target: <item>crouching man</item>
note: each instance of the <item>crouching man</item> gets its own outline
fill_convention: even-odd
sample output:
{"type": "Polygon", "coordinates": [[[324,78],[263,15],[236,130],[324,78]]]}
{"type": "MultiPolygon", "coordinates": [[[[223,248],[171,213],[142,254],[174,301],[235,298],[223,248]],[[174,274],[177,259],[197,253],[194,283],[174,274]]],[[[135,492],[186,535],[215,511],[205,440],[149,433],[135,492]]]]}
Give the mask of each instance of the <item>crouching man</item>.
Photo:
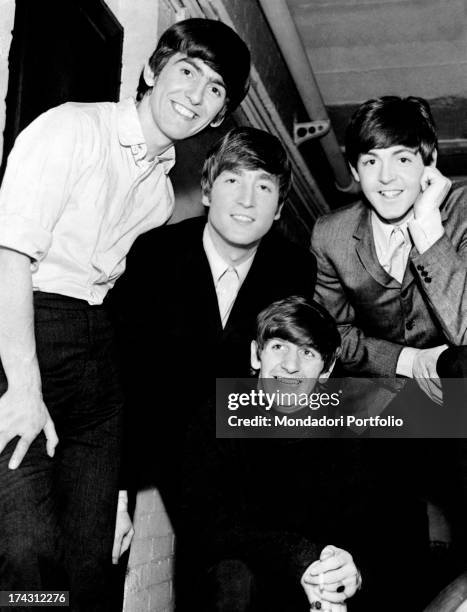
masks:
{"type": "MultiPolygon", "coordinates": [[[[358,517],[346,517],[352,502],[344,510],[336,501],[337,492],[351,501],[350,487],[358,497],[358,489],[345,478],[349,465],[336,465],[340,450],[336,448],[327,455],[324,451],[329,440],[297,439],[215,439],[214,434],[215,409],[211,403],[194,415],[186,446],[184,472],[183,529],[179,534],[179,555],[183,556],[183,570],[176,587],[190,594],[192,608],[194,592],[202,599],[206,610],[241,610],[300,611],[306,608],[307,600],[312,609],[340,612],[345,609],[345,600],[354,595],[361,582],[360,575],[350,554],[342,548],[318,544],[333,541],[351,549],[353,535],[358,532],[358,517]]],[[[276,386],[289,382],[298,383],[302,392],[312,393],[317,381],[326,379],[331,372],[340,343],[335,323],[322,307],[297,295],[273,303],[260,313],[257,320],[257,337],[252,343],[252,366],[259,370],[260,379],[273,379],[276,386]]]]}

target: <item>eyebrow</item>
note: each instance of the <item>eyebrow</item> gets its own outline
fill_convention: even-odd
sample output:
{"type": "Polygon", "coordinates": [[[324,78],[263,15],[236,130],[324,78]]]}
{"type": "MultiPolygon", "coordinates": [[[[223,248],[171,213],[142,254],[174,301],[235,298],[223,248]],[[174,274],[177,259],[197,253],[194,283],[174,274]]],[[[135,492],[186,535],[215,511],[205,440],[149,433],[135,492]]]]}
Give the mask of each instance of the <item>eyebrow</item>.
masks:
{"type": "Polygon", "coordinates": [[[259,180],[266,180],[274,183],[275,185],[278,181],[278,179],[275,175],[265,172],[263,173],[261,173],[259,177],[258,176],[259,180]]]}
{"type": "MultiPolygon", "coordinates": [[[[222,172],[229,172],[240,176],[242,172],[254,171],[256,170],[240,165],[233,168],[227,168],[222,172]]],[[[258,178],[261,180],[268,180],[275,183],[279,180],[277,176],[265,171],[260,174],[258,178]]]]}
{"type": "MultiPolygon", "coordinates": [[[[196,61],[197,60],[201,62],[207,66],[207,65],[202,59],[198,58],[193,58],[186,56],[179,59],[176,63],[185,62],[189,63],[199,74],[204,73],[196,61]]],[[[209,78],[209,82],[219,85],[226,89],[225,83],[222,77],[216,73],[217,77],[209,78]]]]}
{"type": "MultiPolygon", "coordinates": [[[[396,148],[392,153],[392,155],[396,155],[405,152],[413,154],[417,153],[419,149],[416,147],[412,148],[407,146],[401,145],[402,146],[396,148]]],[[[361,153],[361,156],[366,155],[378,155],[378,151],[382,150],[380,149],[382,148],[373,148],[375,149],[370,149],[369,151],[361,153]]],[[[390,148],[392,147],[384,147],[384,149],[390,148]]]]}

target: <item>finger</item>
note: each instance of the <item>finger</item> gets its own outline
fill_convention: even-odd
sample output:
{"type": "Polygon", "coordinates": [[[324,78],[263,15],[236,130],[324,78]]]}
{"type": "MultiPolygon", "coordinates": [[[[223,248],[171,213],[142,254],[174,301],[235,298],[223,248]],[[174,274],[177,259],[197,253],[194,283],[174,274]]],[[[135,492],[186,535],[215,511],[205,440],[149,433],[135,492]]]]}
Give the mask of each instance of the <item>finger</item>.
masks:
{"type": "Polygon", "coordinates": [[[12,456],[9,462],[8,467],[13,470],[19,467],[31,444],[32,440],[24,436],[19,439],[12,456]]]}
{"type": "Polygon", "coordinates": [[[119,534],[115,536],[112,552],[112,564],[116,565],[118,562],[120,555],[121,546],[122,542],[122,538],[120,534],[119,534]]]}
{"type": "Polygon", "coordinates": [[[346,590],[357,583],[357,569],[353,566],[341,568],[325,575],[327,579],[324,585],[324,588],[329,591],[335,591],[342,592],[346,590]]]}
{"type": "Polygon", "coordinates": [[[320,557],[320,561],[322,561],[336,554],[336,553],[341,551],[342,550],[337,548],[332,545],[326,545],[321,552],[320,557]]]}
{"type": "Polygon", "coordinates": [[[5,433],[0,434],[0,454],[1,454],[9,442],[11,441],[14,436],[5,432],[5,433]]]}
{"type": "Polygon", "coordinates": [[[419,387],[425,394],[429,396],[430,394],[428,386],[425,378],[420,377],[416,377],[415,380],[419,387]]]}
{"type": "Polygon", "coordinates": [[[429,169],[430,168],[426,167],[422,174],[421,178],[420,179],[420,183],[421,191],[423,192],[426,190],[430,183],[431,178],[430,174],[429,169]]]}
{"type": "Polygon", "coordinates": [[[54,424],[50,416],[49,415],[43,429],[47,441],[46,446],[47,453],[50,457],[54,457],[55,449],[57,445],[59,440],[56,432],[54,424]]]}
{"type": "Polygon", "coordinates": [[[319,573],[326,573],[339,568],[348,564],[352,564],[353,562],[351,555],[345,551],[341,551],[338,553],[332,555],[321,561],[317,561],[310,569],[312,574],[319,573]]]}
{"type": "Polygon", "coordinates": [[[342,603],[346,600],[347,596],[346,594],[341,593],[337,593],[334,591],[322,591],[324,592],[320,592],[320,598],[324,601],[326,601],[332,604],[333,603],[342,603]]]}
{"type": "Polygon", "coordinates": [[[432,385],[438,390],[442,388],[442,384],[440,379],[439,378],[436,373],[430,376],[430,380],[432,385]]]}
{"type": "Polygon", "coordinates": [[[305,583],[320,586],[329,590],[334,590],[340,584],[351,577],[355,572],[355,566],[346,565],[334,570],[328,570],[317,575],[307,574],[303,577],[305,583]]]}
{"type": "Polygon", "coordinates": [[[134,529],[131,529],[125,536],[122,541],[122,544],[120,552],[120,556],[124,554],[129,548],[131,543],[134,536],[134,529]]]}
{"type": "Polygon", "coordinates": [[[425,379],[424,382],[423,390],[430,399],[434,402],[440,405],[442,402],[442,390],[435,385],[431,379],[425,379]]]}

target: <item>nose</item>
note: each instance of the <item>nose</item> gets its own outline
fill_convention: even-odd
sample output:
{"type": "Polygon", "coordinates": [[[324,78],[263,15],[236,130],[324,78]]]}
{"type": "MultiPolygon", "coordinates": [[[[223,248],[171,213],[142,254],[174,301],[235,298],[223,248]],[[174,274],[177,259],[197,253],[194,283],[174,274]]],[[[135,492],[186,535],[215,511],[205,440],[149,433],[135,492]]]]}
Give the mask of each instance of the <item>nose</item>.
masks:
{"type": "Polygon", "coordinates": [[[380,182],[386,184],[391,182],[394,178],[394,166],[391,160],[382,160],[380,165],[379,174],[379,178],[380,182]]]}
{"type": "Polygon", "coordinates": [[[191,85],[191,87],[187,89],[186,94],[192,105],[198,105],[202,103],[204,93],[205,83],[203,79],[199,78],[194,80],[191,85]]]}
{"type": "Polygon", "coordinates": [[[293,349],[288,350],[281,363],[282,367],[288,374],[292,374],[298,372],[300,369],[298,350],[293,349]]]}
{"type": "Polygon", "coordinates": [[[242,206],[246,208],[252,208],[255,204],[255,187],[254,182],[246,179],[241,182],[241,188],[239,194],[239,201],[242,206]]]}

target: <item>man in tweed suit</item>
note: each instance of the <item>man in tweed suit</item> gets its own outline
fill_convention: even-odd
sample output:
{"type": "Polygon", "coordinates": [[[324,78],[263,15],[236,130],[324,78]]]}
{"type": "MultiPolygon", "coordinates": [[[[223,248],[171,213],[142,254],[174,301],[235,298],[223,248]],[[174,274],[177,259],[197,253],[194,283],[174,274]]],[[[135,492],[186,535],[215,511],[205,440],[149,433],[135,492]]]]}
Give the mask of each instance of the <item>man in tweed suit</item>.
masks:
{"type": "MultiPolygon", "coordinates": [[[[436,169],[437,151],[436,131],[428,103],[421,98],[389,96],[364,102],[351,119],[346,136],[346,152],[355,179],[361,183],[363,200],[318,219],[313,231],[312,246],[318,265],[316,297],[337,320],[342,339],[341,363],[346,374],[367,378],[354,381],[358,411],[379,414],[385,409],[404,418],[410,436],[439,435],[439,428],[452,427],[446,414],[453,406],[438,407],[442,400],[442,390],[436,367],[441,354],[443,364],[456,346],[467,344],[467,197],[465,187],[452,188],[449,180],[436,169]],[[380,378],[375,384],[369,378],[380,378]]],[[[454,540],[462,530],[458,516],[462,492],[454,483],[462,474],[463,440],[458,445],[437,440],[388,440],[369,447],[373,457],[371,463],[388,489],[409,532],[423,528],[427,513],[417,503],[427,497],[442,507],[454,526],[454,540]],[[408,518],[408,507],[413,509],[412,518],[408,518]]],[[[421,559],[427,558],[423,550],[428,542],[427,533],[416,547],[421,559]]],[[[445,368],[439,372],[444,376],[450,372],[445,368]]]]}
{"type": "Polygon", "coordinates": [[[316,297],[337,319],[343,342],[341,360],[346,372],[356,376],[402,378],[395,380],[391,392],[381,390],[378,399],[381,410],[404,384],[404,379],[414,378],[423,391],[435,402],[441,402],[441,390],[436,370],[437,358],[449,345],[467,344],[467,195],[464,187],[452,188],[450,181],[436,169],[437,141],[435,129],[428,103],[424,99],[388,96],[366,102],[355,112],[347,131],[346,150],[354,177],[361,183],[364,200],[318,219],[313,232],[312,247],[318,263],[316,297]]]}

